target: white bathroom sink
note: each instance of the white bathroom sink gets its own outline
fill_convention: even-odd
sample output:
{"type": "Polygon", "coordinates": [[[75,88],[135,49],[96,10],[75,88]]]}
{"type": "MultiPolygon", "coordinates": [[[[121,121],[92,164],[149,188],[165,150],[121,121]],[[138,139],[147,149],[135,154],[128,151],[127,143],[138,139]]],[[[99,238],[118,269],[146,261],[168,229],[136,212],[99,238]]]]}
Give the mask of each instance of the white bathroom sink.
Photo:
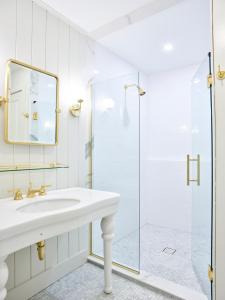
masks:
{"type": "Polygon", "coordinates": [[[112,215],[117,211],[119,199],[119,194],[101,191],[97,191],[83,188],[69,188],[67,189],[50,191],[44,196],[39,196],[32,198],[28,198],[24,197],[24,199],[15,201],[12,197],[3,199],[0,202],[0,257],[4,254],[7,247],[3,249],[1,242],[5,239],[7,240],[13,237],[17,238],[26,232],[36,230],[36,237],[33,233],[30,237],[31,244],[37,240],[43,240],[63,232],[68,232],[74,228],[79,222],[79,226],[81,226],[89,219],[100,217],[101,219],[105,215],[112,215]]]}
{"type": "Polygon", "coordinates": [[[112,262],[112,239],[114,235],[114,228],[113,224],[114,216],[118,209],[119,199],[119,195],[115,193],[93,190],[82,188],[69,188],[69,189],[50,191],[44,196],[40,196],[30,199],[26,198],[16,201],[11,197],[0,200],[0,294],[0,299],[5,299],[7,292],[5,287],[8,276],[8,269],[5,260],[9,254],[39,242],[44,241],[58,235],[72,231],[84,225],[89,224],[98,219],[101,219],[102,237],[104,241],[105,283],[104,291],[111,294],[112,288],[111,284],[112,262]]]}
{"type": "Polygon", "coordinates": [[[67,208],[72,207],[80,203],[80,201],[76,199],[70,199],[72,198],[64,199],[52,198],[48,200],[41,200],[24,205],[17,208],[17,211],[25,213],[37,213],[53,211],[59,210],[67,208]]]}

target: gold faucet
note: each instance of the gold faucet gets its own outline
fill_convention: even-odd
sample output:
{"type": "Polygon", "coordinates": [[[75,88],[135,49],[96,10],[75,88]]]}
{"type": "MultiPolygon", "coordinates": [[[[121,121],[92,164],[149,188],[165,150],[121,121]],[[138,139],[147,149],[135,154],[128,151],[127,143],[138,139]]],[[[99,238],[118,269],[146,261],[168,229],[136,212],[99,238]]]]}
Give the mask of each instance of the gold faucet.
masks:
{"type": "Polygon", "coordinates": [[[43,196],[46,195],[46,187],[48,187],[51,185],[40,185],[42,186],[38,189],[32,189],[32,183],[30,183],[29,186],[27,193],[27,198],[32,198],[36,196],[38,194],[39,196],[43,196]]]}
{"type": "Polygon", "coordinates": [[[17,188],[19,189],[10,190],[12,191],[9,191],[14,193],[13,198],[14,196],[14,200],[22,200],[23,198],[22,192],[21,189],[17,188]]]}

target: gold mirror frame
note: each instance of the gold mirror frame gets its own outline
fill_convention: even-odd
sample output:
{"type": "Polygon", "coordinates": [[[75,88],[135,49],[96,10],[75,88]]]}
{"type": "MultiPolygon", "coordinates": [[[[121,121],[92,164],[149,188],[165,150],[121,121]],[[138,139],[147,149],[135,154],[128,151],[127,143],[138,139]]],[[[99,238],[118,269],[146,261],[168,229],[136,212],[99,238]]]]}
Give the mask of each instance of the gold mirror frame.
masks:
{"type": "Polygon", "coordinates": [[[5,87],[5,96],[2,100],[4,104],[4,139],[7,144],[11,144],[30,145],[39,145],[52,146],[56,146],[58,143],[58,137],[59,119],[59,115],[60,111],[59,106],[59,81],[58,76],[50,72],[44,70],[25,63],[14,59],[9,59],[7,62],[6,70],[5,87]],[[50,76],[55,78],[56,80],[56,122],[55,127],[56,125],[55,134],[55,142],[54,144],[50,144],[35,142],[22,142],[10,141],[8,137],[8,115],[9,111],[8,107],[9,91],[9,85],[10,67],[10,63],[14,63],[19,65],[39,72],[50,76]]]}

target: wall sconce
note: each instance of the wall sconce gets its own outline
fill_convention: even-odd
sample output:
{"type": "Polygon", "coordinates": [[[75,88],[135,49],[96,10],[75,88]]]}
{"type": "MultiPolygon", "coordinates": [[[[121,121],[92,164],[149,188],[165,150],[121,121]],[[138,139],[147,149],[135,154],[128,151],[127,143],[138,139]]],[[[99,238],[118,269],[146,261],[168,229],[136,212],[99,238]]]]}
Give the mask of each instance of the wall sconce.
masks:
{"type": "Polygon", "coordinates": [[[69,110],[73,117],[78,117],[80,116],[81,108],[82,104],[84,100],[80,99],[79,98],[78,102],[71,106],[69,110]]]}

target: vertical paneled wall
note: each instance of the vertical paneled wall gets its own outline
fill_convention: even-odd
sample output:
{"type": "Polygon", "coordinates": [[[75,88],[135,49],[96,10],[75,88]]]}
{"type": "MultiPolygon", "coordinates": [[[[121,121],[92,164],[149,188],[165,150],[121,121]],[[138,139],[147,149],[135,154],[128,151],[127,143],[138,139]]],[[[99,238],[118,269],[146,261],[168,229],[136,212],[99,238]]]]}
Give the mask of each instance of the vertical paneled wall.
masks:
{"type": "MultiPolygon", "coordinates": [[[[9,195],[9,189],[18,188],[27,189],[29,182],[36,186],[43,184],[50,184],[52,189],[64,188],[85,185],[86,164],[85,157],[85,145],[88,141],[88,119],[90,107],[89,102],[89,82],[92,76],[94,60],[93,42],[73,29],[67,24],[57,17],[30,0],[0,0],[0,95],[4,95],[4,82],[6,62],[10,57],[58,74],[60,85],[59,91],[60,105],[59,142],[56,147],[19,145],[9,145],[4,142],[3,137],[4,121],[2,108],[0,108],[0,164],[51,162],[55,161],[69,165],[69,169],[7,173],[0,173],[0,199],[9,195]],[[73,118],[68,111],[69,106],[80,98],[86,99],[80,119],[73,118]]],[[[48,240],[46,250],[46,261],[38,261],[35,244],[8,256],[7,263],[10,271],[8,285],[8,289],[12,290],[37,276],[75,256],[87,248],[87,228],[82,228],[48,240]]]]}

